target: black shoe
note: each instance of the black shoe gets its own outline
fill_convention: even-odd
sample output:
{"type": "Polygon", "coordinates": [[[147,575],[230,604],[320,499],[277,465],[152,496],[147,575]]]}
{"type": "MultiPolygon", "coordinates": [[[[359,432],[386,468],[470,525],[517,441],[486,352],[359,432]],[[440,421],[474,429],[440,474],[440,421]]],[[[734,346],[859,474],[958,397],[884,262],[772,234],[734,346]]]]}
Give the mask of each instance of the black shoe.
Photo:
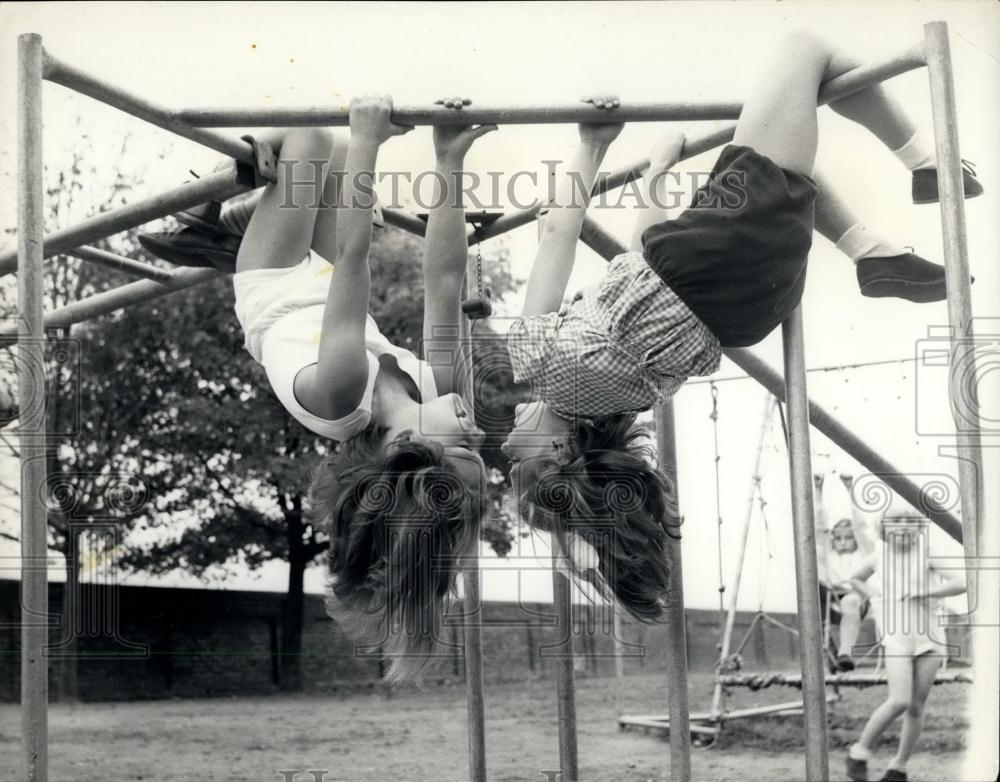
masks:
{"type": "Polygon", "coordinates": [[[879,782],[908,782],[908,778],[906,773],[895,769],[889,768],[881,778],[879,782]]]}
{"type": "MultiPolygon", "coordinates": [[[[938,173],[935,167],[926,169],[918,169],[912,172],[912,199],[915,204],[924,204],[935,203],[939,202],[938,181],[938,173]]],[[[962,160],[963,187],[965,198],[971,198],[981,195],[984,191],[976,176],[974,166],[970,161],[962,160]]]]}
{"type": "Polygon", "coordinates": [[[180,212],[174,215],[180,222],[205,234],[210,236],[225,232],[218,223],[221,215],[222,205],[220,201],[210,201],[180,212]]]}
{"type": "Polygon", "coordinates": [[[240,237],[224,234],[209,236],[189,227],[173,231],[153,233],[139,233],[138,238],[140,243],[148,252],[174,265],[190,267],[214,267],[226,273],[235,273],[237,255],[240,245],[240,237]]]}
{"type": "Polygon", "coordinates": [[[856,271],[861,293],[868,297],[896,297],[919,303],[942,301],[946,299],[945,267],[930,262],[911,252],[890,257],[868,257],[859,259],[856,265],[856,271]]]}
{"type": "Polygon", "coordinates": [[[858,760],[848,756],[846,760],[846,770],[848,778],[852,782],[868,782],[868,769],[866,760],[858,760]]]}
{"type": "Polygon", "coordinates": [[[843,672],[851,671],[855,669],[855,663],[849,655],[843,654],[838,656],[836,660],[838,671],[843,672]]]}

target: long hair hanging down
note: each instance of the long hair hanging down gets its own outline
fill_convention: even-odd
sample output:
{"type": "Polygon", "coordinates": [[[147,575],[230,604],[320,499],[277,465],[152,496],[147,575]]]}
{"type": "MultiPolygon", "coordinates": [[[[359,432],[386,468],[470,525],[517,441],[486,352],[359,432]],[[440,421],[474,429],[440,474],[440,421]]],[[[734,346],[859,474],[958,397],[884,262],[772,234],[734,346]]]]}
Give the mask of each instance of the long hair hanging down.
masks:
{"type": "Polygon", "coordinates": [[[330,537],[326,610],[357,642],[380,648],[390,664],[385,678],[392,683],[415,678],[426,663],[439,638],[448,595],[454,590],[460,557],[472,551],[478,539],[482,502],[481,487],[468,487],[455,468],[444,460],[441,445],[411,442],[406,433],[386,447],[380,445],[386,429],[374,426],[343,444],[315,470],[310,493],[310,512],[316,523],[327,525],[330,537]]]}
{"type": "Polygon", "coordinates": [[[675,506],[674,487],[665,475],[652,466],[651,449],[640,441],[647,438],[646,430],[635,424],[635,414],[620,414],[592,422],[576,423],[574,455],[567,463],[552,462],[542,470],[526,494],[537,526],[545,528],[555,536],[574,576],[593,583],[605,598],[612,594],[630,614],[644,623],[661,619],[669,586],[670,573],[665,551],[669,537],[679,538],[679,534],[668,526],[668,511],[675,506]],[[591,572],[582,564],[572,537],[577,536],[596,551],[598,558],[598,573],[591,572]]]}

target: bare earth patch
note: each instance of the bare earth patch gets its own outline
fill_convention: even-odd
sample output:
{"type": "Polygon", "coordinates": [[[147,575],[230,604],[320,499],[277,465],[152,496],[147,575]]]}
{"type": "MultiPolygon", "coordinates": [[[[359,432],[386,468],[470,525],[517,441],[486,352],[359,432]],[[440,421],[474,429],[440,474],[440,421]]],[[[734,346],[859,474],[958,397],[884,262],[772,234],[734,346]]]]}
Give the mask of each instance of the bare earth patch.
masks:
{"type": "MultiPolygon", "coordinates": [[[[55,782],[105,782],[109,780],[301,782],[460,782],[467,779],[465,696],[461,686],[386,694],[379,692],[341,696],[301,696],[53,705],[50,710],[50,778],[55,782]]],[[[620,713],[666,713],[666,686],[662,675],[637,675],[618,680],[581,678],[577,683],[581,780],[588,782],[639,782],[669,779],[669,746],[659,735],[617,729],[620,713]]],[[[558,769],[555,681],[540,680],[487,687],[487,762],[490,781],[546,780],[544,772],[558,769]]],[[[805,774],[801,724],[794,718],[734,722],[714,747],[693,750],[693,778],[699,782],[738,781],[771,782],[801,780],[805,774]]],[[[966,685],[946,685],[935,688],[928,703],[924,734],[910,768],[911,780],[958,780],[966,722],[966,685]]],[[[873,708],[885,695],[882,687],[847,692],[830,710],[830,756],[834,780],[843,778],[843,754],[873,708]]],[[[0,709],[0,779],[18,779],[20,718],[16,704],[1,704],[0,709]]],[[[761,692],[735,691],[730,704],[737,708],[794,699],[798,691],[775,687],[761,692]]],[[[703,673],[691,675],[691,709],[704,709],[711,700],[711,677],[703,673]]],[[[880,748],[871,773],[877,780],[899,734],[894,731],[880,748]]]]}

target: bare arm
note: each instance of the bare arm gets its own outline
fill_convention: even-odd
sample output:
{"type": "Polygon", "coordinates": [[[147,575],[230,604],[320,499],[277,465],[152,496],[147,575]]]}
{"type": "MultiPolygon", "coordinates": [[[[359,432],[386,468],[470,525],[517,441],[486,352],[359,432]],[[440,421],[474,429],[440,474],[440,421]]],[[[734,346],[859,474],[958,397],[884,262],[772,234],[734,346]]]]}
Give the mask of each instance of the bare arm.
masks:
{"type": "Polygon", "coordinates": [[[351,413],[361,401],[367,380],[368,364],[365,342],[365,328],[370,296],[370,274],[368,259],[371,240],[374,174],[379,148],[389,138],[406,132],[412,128],[394,125],[390,119],[392,104],[389,96],[356,98],[350,108],[351,139],[348,147],[340,208],[346,210],[339,219],[334,270],[325,309],[317,364],[303,373],[302,383],[296,383],[296,392],[308,411],[325,418],[335,419],[351,413]]]}
{"type": "MultiPolygon", "coordinates": [[[[580,124],[579,129],[581,142],[571,162],[558,178],[554,200],[545,221],[535,260],[529,277],[523,315],[530,316],[556,311],[560,308],[574,264],[577,244],[596,175],[608,149],[623,127],[620,123],[605,124],[580,124]]],[[[619,105],[618,98],[611,96],[588,98],[595,106],[611,111],[619,105]]]]}
{"type": "Polygon", "coordinates": [[[642,251],[641,237],[644,231],[651,226],[669,219],[669,208],[673,205],[669,188],[678,184],[677,176],[672,176],[670,169],[681,159],[685,138],[682,133],[672,132],[656,144],[650,155],[650,165],[642,179],[641,194],[645,201],[645,205],[639,209],[634,226],[630,248],[636,251],[642,251]]]}
{"type": "Polygon", "coordinates": [[[965,576],[952,570],[944,571],[939,570],[934,566],[933,561],[929,563],[928,568],[939,576],[941,580],[939,584],[927,591],[926,596],[931,598],[956,596],[967,592],[967,582],[965,576]]]}
{"type": "MultiPolygon", "coordinates": [[[[496,129],[496,125],[476,126],[436,126],[433,132],[436,160],[435,190],[425,238],[424,264],[423,268],[425,292],[423,335],[424,358],[430,363],[439,393],[446,394],[455,390],[454,376],[456,361],[460,360],[461,305],[468,253],[468,247],[461,180],[464,158],[475,139],[496,129]]],[[[459,110],[470,101],[460,98],[437,101],[448,108],[459,110]]]]}

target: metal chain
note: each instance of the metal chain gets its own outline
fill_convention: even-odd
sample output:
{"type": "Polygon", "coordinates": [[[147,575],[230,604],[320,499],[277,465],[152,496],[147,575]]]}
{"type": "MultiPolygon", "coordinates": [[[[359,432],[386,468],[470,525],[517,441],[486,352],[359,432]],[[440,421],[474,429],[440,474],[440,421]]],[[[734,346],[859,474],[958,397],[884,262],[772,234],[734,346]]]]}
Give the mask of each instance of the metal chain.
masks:
{"type": "Polygon", "coordinates": [[[479,296],[483,297],[484,295],[483,277],[482,270],[482,263],[481,242],[478,242],[476,246],[477,255],[476,256],[477,280],[477,287],[479,296]]]}

